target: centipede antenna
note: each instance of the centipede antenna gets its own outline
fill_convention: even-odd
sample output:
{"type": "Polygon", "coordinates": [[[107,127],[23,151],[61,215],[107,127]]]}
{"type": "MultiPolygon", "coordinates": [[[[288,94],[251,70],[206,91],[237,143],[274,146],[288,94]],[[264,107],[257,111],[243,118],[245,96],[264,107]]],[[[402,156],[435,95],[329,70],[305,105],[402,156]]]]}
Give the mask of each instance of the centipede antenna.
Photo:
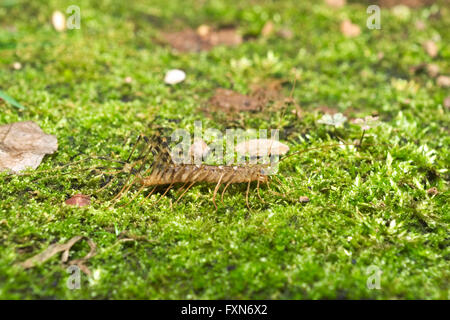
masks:
{"type": "Polygon", "coordinates": [[[143,135],[142,133],[140,134],[139,135],[136,142],[135,143],[132,150],[129,155],[126,161],[128,163],[131,158],[131,157],[135,150],[137,146],[143,135]]]}

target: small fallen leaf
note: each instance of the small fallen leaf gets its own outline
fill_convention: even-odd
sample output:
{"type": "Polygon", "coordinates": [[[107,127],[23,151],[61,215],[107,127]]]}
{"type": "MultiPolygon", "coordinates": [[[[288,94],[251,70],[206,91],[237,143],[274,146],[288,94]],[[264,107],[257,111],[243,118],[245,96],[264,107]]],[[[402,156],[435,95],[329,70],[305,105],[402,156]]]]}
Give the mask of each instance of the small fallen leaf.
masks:
{"type": "Polygon", "coordinates": [[[62,12],[58,11],[54,11],[52,15],[52,22],[53,26],[56,31],[61,32],[65,30],[66,26],[66,20],[65,16],[62,12]]]}
{"type": "Polygon", "coordinates": [[[274,32],[274,23],[270,20],[266,22],[261,31],[261,35],[264,37],[268,37],[272,35],[274,32]]]}
{"type": "MultiPolygon", "coordinates": [[[[81,236],[76,236],[72,238],[65,244],[58,244],[58,243],[50,245],[47,249],[40,253],[28,259],[23,262],[18,264],[25,269],[31,268],[43,263],[48,260],[52,257],[60,252],[63,252],[61,259],[61,263],[66,263],[69,256],[69,252],[73,245],[85,237],[81,236]]],[[[85,273],[90,274],[90,271],[84,265],[85,262],[96,254],[96,245],[91,239],[87,238],[86,239],[90,248],[90,252],[84,257],[80,259],[73,260],[68,262],[69,265],[78,265],[85,273]]]]}
{"type": "Polygon", "coordinates": [[[442,75],[437,78],[437,82],[438,86],[443,87],[445,88],[450,87],[450,77],[442,75]]]}
{"type": "Polygon", "coordinates": [[[0,90],[0,99],[1,99],[9,103],[15,107],[22,110],[26,108],[25,107],[21,105],[21,104],[11,97],[4,92],[0,90]]]}
{"type": "Polygon", "coordinates": [[[165,76],[164,81],[167,84],[174,85],[182,82],[185,80],[186,76],[185,72],[181,70],[177,69],[172,69],[167,72],[165,76]]]}
{"type": "Polygon", "coordinates": [[[309,197],[305,196],[300,196],[299,198],[299,202],[302,203],[306,203],[310,201],[309,197]]]}
{"type": "Polygon", "coordinates": [[[31,121],[24,121],[0,126],[0,171],[5,170],[9,170],[16,173],[26,169],[28,167],[35,169],[39,166],[45,154],[52,154],[58,149],[56,136],[45,134],[37,124],[31,121]]]}
{"type": "Polygon", "coordinates": [[[81,194],[77,194],[73,196],[65,201],[65,204],[70,205],[75,205],[81,207],[85,206],[90,205],[90,197],[86,195],[81,194]]]}
{"type": "Polygon", "coordinates": [[[360,35],[361,31],[360,27],[358,25],[354,24],[349,20],[345,20],[341,23],[340,28],[340,30],[343,35],[350,38],[360,35]]]}
{"type": "Polygon", "coordinates": [[[317,122],[321,124],[329,125],[337,127],[339,127],[343,126],[343,125],[347,119],[342,113],[337,113],[333,115],[327,114],[326,114],[320,119],[317,122]]]}
{"type": "Polygon", "coordinates": [[[351,122],[361,127],[362,130],[366,130],[365,131],[378,126],[380,125],[379,118],[378,116],[367,116],[364,118],[357,118],[352,120],[351,122]]]}
{"type": "Polygon", "coordinates": [[[345,6],[346,2],[346,0],[325,0],[326,4],[332,7],[336,8],[340,8],[344,6],[345,6]]]}
{"type": "Polygon", "coordinates": [[[428,40],[423,43],[423,46],[426,52],[429,56],[433,58],[437,56],[438,52],[438,48],[436,44],[432,40],[428,40]]]}
{"type": "Polygon", "coordinates": [[[268,139],[250,139],[252,140],[245,141],[238,144],[235,149],[238,154],[244,155],[248,154],[251,157],[258,157],[274,155],[281,155],[286,154],[289,150],[288,146],[276,140],[268,139]]]}

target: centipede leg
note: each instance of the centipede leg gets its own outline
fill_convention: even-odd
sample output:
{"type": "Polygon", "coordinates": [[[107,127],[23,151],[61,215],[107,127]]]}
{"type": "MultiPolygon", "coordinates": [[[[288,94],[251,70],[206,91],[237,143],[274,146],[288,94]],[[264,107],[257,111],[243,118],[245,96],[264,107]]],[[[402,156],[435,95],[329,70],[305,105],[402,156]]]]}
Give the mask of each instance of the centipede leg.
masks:
{"type": "Polygon", "coordinates": [[[224,172],[220,177],[218,182],[214,190],[213,197],[213,203],[215,207],[216,211],[217,210],[217,206],[215,200],[217,192],[220,187],[220,184],[224,175],[224,172]]]}
{"type": "Polygon", "coordinates": [[[173,185],[173,183],[171,183],[164,193],[162,195],[153,205],[154,206],[161,201],[161,200],[167,193],[171,188],[173,185]]]}
{"type": "Polygon", "coordinates": [[[145,198],[141,200],[139,204],[141,204],[147,199],[151,196],[158,186],[155,186],[151,191],[145,198]]]}
{"type": "Polygon", "coordinates": [[[178,203],[178,202],[183,196],[195,183],[195,181],[191,183],[183,192],[178,198],[175,202],[174,205],[178,203]]]}
{"type": "Polygon", "coordinates": [[[265,202],[262,198],[260,194],[260,187],[259,189],[260,183],[259,177],[258,175],[257,186],[257,195],[261,201],[262,203],[266,203],[265,202]]]}
{"type": "Polygon", "coordinates": [[[229,185],[233,182],[230,180],[231,181],[227,183],[224,188],[221,195],[221,202],[223,203],[224,194],[229,185]]]}
{"type": "Polygon", "coordinates": [[[142,185],[137,192],[132,198],[132,199],[125,204],[124,204],[119,207],[123,207],[131,203],[142,191],[145,187],[145,185],[142,185]]]}
{"type": "Polygon", "coordinates": [[[249,193],[251,181],[249,181],[247,186],[246,195],[246,204],[249,210],[250,212],[251,210],[251,209],[249,205],[249,193]]]}

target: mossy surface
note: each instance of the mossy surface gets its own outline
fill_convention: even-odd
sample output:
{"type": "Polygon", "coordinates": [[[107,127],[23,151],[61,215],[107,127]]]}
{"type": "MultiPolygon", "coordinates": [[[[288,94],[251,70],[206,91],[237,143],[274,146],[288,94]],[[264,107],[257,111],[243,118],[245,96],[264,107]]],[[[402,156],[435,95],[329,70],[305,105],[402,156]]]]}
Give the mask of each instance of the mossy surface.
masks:
{"type": "MultiPolygon", "coordinates": [[[[212,202],[213,185],[196,185],[174,206],[178,190],[172,190],[154,207],[158,194],[141,203],[145,192],[125,207],[108,208],[113,190],[95,198],[90,206],[82,208],[64,205],[64,200],[77,193],[89,194],[97,187],[88,181],[89,171],[76,171],[84,165],[76,165],[64,174],[37,173],[29,176],[0,175],[0,298],[101,299],[336,299],[448,299],[449,289],[449,111],[442,102],[450,93],[425,72],[411,73],[410,68],[426,62],[437,64],[442,75],[450,75],[450,10],[443,2],[398,16],[390,9],[381,9],[381,30],[366,29],[366,4],[354,1],[340,9],[333,9],[319,1],[151,1],[76,1],[81,10],[81,29],[57,33],[49,22],[53,10],[63,11],[75,1],[8,1],[0,1],[0,88],[27,108],[23,111],[0,101],[0,124],[32,120],[59,139],[58,153],[45,157],[38,171],[65,165],[78,155],[112,156],[125,159],[137,134],[149,132],[156,123],[170,129],[185,128],[192,131],[194,121],[201,120],[204,128],[280,128],[282,141],[294,151],[359,139],[362,130],[348,122],[340,129],[316,123],[321,116],[317,109],[324,105],[358,118],[378,112],[382,125],[365,133],[365,147],[326,148],[290,157],[279,166],[280,190],[293,199],[309,196],[309,203],[292,202],[270,193],[266,186],[261,187],[262,202],[252,190],[249,211],[245,203],[246,185],[230,186],[216,211],[212,202]],[[293,105],[246,114],[233,123],[199,112],[218,87],[249,93],[252,84],[272,79],[284,79],[283,94],[289,96],[294,78],[298,77],[292,95],[303,111],[300,119],[292,113],[293,105]],[[76,234],[91,238],[98,245],[98,254],[86,263],[93,275],[81,275],[81,288],[73,291],[66,286],[69,275],[57,256],[37,267],[25,270],[16,265],[54,243],[64,243],[76,234]],[[176,53],[156,40],[162,31],[194,28],[203,23],[215,26],[235,25],[247,41],[234,48],[220,46],[201,53],[176,53]],[[294,35],[290,40],[278,36],[262,37],[259,32],[269,19],[277,29],[288,28],[294,35]],[[165,71],[178,67],[187,73],[185,82],[171,87],[163,83],[165,71]],[[348,18],[361,27],[361,36],[346,39],[338,29],[341,21],[348,18]],[[382,271],[380,289],[368,289],[371,265],[382,271]],[[425,52],[421,43],[432,38],[440,50],[434,59],[425,52]],[[121,233],[137,241],[118,242],[121,233]],[[16,60],[23,65],[19,71],[11,67],[16,60]],[[423,29],[415,28],[418,21],[426,23],[423,29]],[[426,192],[434,186],[438,194],[426,192]]],[[[83,257],[90,249],[85,242],[74,246],[70,259],[83,257]]]]}

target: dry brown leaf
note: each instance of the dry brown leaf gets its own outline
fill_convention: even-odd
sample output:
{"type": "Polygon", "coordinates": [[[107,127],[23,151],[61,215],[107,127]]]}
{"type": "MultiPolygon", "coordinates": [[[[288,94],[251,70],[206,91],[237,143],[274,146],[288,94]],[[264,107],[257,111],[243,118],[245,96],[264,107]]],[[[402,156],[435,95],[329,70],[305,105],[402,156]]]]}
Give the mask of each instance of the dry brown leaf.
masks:
{"type": "Polygon", "coordinates": [[[268,37],[272,35],[274,32],[274,23],[270,20],[266,22],[261,31],[261,35],[264,37],[268,37]]]}
{"type": "Polygon", "coordinates": [[[288,40],[293,38],[294,36],[294,34],[292,30],[288,28],[281,28],[277,33],[280,37],[284,39],[288,39],[288,40]]]}
{"type": "Polygon", "coordinates": [[[438,86],[445,88],[450,87],[450,77],[442,75],[437,78],[437,82],[438,86]]]}
{"type": "Polygon", "coordinates": [[[246,141],[242,142],[236,145],[235,151],[242,155],[257,156],[262,157],[260,156],[281,155],[286,154],[289,150],[288,146],[276,140],[268,139],[253,139],[246,141]]]}
{"type": "MultiPolygon", "coordinates": [[[[22,267],[26,269],[34,267],[48,260],[52,257],[60,252],[63,252],[61,259],[61,263],[66,263],[69,256],[69,252],[73,245],[85,237],[81,236],[75,236],[68,241],[64,244],[54,244],[50,245],[47,249],[40,253],[34,256],[19,264],[22,267]]],[[[90,275],[89,269],[84,265],[85,262],[96,254],[96,245],[91,239],[87,238],[86,239],[90,248],[89,253],[84,257],[80,259],[73,260],[68,262],[69,265],[75,265],[79,266],[81,270],[90,275]]]]}
{"type": "Polygon", "coordinates": [[[379,0],[378,2],[380,6],[389,8],[400,5],[404,5],[407,6],[411,8],[417,8],[425,5],[429,5],[433,4],[436,0],[379,0]]]}
{"type": "Polygon", "coordinates": [[[340,8],[346,5],[346,0],[325,0],[326,4],[332,7],[336,8],[340,8]]]}
{"type": "Polygon", "coordinates": [[[432,40],[428,40],[423,43],[423,47],[428,55],[433,58],[437,56],[438,52],[438,48],[436,44],[432,40]]]}
{"type": "Polygon", "coordinates": [[[45,134],[37,124],[31,121],[24,121],[0,126],[0,171],[9,170],[15,173],[19,172],[29,167],[36,169],[41,162],[45,154],[52,154],[58,149],[57,139],[54,135],[45,134]]]}
{"type": "Polygon", "coordinates": [[[81,194],[77,194],[73,196],[65,201],[66,204],[69,205],[75,205],[81,207],[90,205],[90,197],[86,195],[81,194]]]}
{"type": "Polygon", "coordinates": [[[445,108],[450,109],[450,96],[447,96],[444,100],[444,102],[443,103],[445,108]]]}
{"type": "Polygon", "coordinates": [[[219,88],[220,89],[216,89],[214,96],[209,100],[209,105],[214,108],[217,108],[223,111],[228,112],[251,111],[258,111],[262,108],[257,98],[241,94],[231,90],[219,88]]]}
{"type": "Polygon", "coordinates": [[[232,28],[226,28],[215,30],[205,25],[200,25],[197,30],[187,29],[177,32],[165,33],[163,36],[168,44],[177,51],[184,52],[195,52],[211,50],[214,46],[222,45],[229,46],[235,46],[241,44],[243,40],[241,35],[237,33],[236,29],[232,28]]]}
{"type": "Polygon", "coordinates": [[[345,20],[341,23],[340,28],[341,33],[347,37],[352,38],[350,37],[355,37],[361,34],[361,30],[359,26],[355,24],[354,24],[349,20],[345,20]]]}

